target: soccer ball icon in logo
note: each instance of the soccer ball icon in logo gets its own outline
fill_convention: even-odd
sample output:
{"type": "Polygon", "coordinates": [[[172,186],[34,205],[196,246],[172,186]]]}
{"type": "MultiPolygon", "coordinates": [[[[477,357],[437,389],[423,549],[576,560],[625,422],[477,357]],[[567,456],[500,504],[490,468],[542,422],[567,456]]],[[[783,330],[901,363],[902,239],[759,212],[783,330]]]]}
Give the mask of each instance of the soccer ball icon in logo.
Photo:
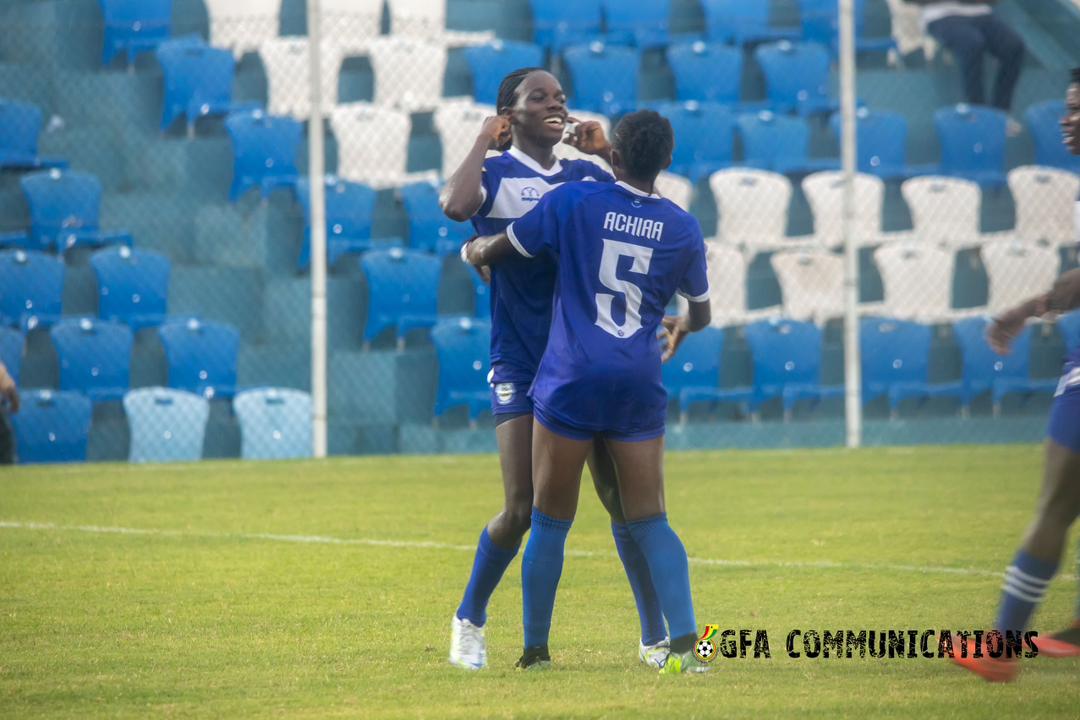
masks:
{"type": "Polygon", "coordinates": [[[718,631],[719,627],[715,625],[707,625],[702,635],[695,644],[693,651],[696,658],[703,663],[708,663],[715,659],[718,649],[713,640],[718,631]]]}

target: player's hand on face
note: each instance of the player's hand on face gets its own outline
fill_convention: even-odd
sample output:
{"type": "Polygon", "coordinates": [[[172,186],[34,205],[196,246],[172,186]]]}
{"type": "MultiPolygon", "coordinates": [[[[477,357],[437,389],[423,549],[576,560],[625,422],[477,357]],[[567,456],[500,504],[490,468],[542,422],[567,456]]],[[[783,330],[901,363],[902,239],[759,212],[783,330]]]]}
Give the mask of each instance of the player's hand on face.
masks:
{"type": "Polygon", "coordinates": [[[993,351],[1000,355],[1008,355],[1011,344],[1024,327],[1025,319],[1018,316],[1014,317],[1007,314],[992,321],[986,332],[986,338],[993,351]]]}
{"type": "Polygon", "coordinates": [[[482,126],[481,135],[489,137],[489,148],[494,149],[501,147],[511,140],[511,124],[509,114],[504,115],[499,115],[486,118],[482,126]]]}
{"type": "Polygon", "coordinates": [[[581,121],[571,116],[566,119],[575,126],[564,142],[587,154],[606,156],[610,153],[611,146],[605,135],[602,125],[597,121],[581,121]]]}
{"type": "Polygon", "coordinates": [[[665,316],[662,320],[662,333],[660,336],[665,349],[662,355],[662,362],[666,362],[672,358],[685,338],[689,334],[682,317],[674,316],[665,316]]]}

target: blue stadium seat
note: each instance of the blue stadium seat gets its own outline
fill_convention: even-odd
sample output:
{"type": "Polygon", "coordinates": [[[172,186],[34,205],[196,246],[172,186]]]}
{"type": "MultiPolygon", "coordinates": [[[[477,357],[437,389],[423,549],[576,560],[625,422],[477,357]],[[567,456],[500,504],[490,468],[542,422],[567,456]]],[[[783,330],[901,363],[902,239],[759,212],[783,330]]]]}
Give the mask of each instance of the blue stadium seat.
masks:
{"type": "Polygon", "coordinates": [[[133,345],[133,334],[130,328],[119,323],[83,318],[68,318],[60,321],[51,328],[50,335],[58,357],[60,374],[60,389],[81,392],[96,402],[116,401],[121,399],[130,386],[130,374],[133,345]]]}
{"type": "Polygon", "coordinates": [[[233,179],[229,198],[234,202],[250,188],[260,188],[263,197],[267,197],[274,189],[282,187],[294,188],[299,178],[296,160],[302,137],[302,124],[290,118],[267,115],[261,111],[230,113],[227,117],[225,123],[233,145],[234,161],[233,179]]]}
{"type": "Polygon", "coordinates": [[[161,130],[166,131],[178,117],[184,117],[189,136],[193,134],[195,122],[202,117],[256,109],[257,103],[233,103],[232,96],[235,71],[234,55],[227,50],[209,47],[199,37],[165,41],[157,48],[156,55],[164,76],[164,97],[161,130]]]}
{"type": "Polygon", "coordinates": [[[1004,186],[1006,182],[1005,166],[1006,114],[1002,111],[991,108],[961,104],[940,109],[934,114],[935,126],[942,150],[941,174],[968,179],[983,186],[996,187],[1004,186]]]}
{"type": "Polygon", "coordinates": [[[261,388],[238,393],[232,403],[241,428],[241,458],[251,460],[276,460],[312,457],[312,402],[310,394],[304,391],[286,388],[261,388]]]}
{"type": "Polygon", "coordinates": [[[129,64],[137,53],[151,51],[171,35],[172,0],[100,0],[104,21],[103,65],[108,65],[116,55],[127,52],[129,64]]]}
{"type": "Polygon", "coordinates": [[[785,418],[789,418],[799,400],[808,400],[815,403],[828,398],[843,397],[844,387],[826,387],[821,384],[821,376],[823,331],[813,323],[783,320],[751,323],[745,330],[751,352],[754,377],[754,395],[750,408],[756,411],[765,401],[781,397],[785,418]]]}
{"type": "Polygon", "coordinates": [[[217,397],[230,398],[236,393],[237,370],[240,336],[236,329],[227,324],[189,319],[185,320],[170,320],[160,326],[159,333],[165,353],[168,369],[168,383],[170,387],[202,395],[209,399],[217,397]]]}
{"type": "Polygon", "coordinates": [[[65,251],[78,246],[98,247],[113,244],[132,245],[133,241],[128,231],[102,231],[99,226],[102,186],[97,177],[86,172],[55,169],[32,173],[23,177],[20,183],[30,209],[31,221],[30,243],[33,249],[65,251]]]}
{"type": "Polygon", "coordinates": [[[90,262],[96,276],[98,285],[98,314],[100,318],[123,323],[135,330],[159,325],[166,320],[171,269],[171,262],[167,257],[159,253],[121,247],[100,250],[91,257],[90,262]]]}
{"type": "Polygon", "coordinates": [[[1066,115],[1066,107],[1063,100],[1050,100],[1032,105],[1026,110],[1024,116],[1035,145],[1036,164],[1064,169],[1080,174],[1080,156],[1072,155],[1062,142],[1060,119],[1066,115]]]}
{"type": "Polygon", "coordinates": [[[676,401],[679,409],[681,423],[685,423],[690,407],[699,404],[736,403],[747,406],[753,398],[753,392],[750,388],[738,389],[720,389],[720,363],[724,345],[724,330],[714,327],[708,327],[687,337],[671,359],[662,365],[662,379],[670,397],[676,401]]]}
{"type": "Polygon", "coordinates": [[[665,51],[675,82],[677,100],[682,101],[713,102],[731,106],[739,105],[745,109],[748,105],[741,102],[741,85],[743,58],[741,49],[723,44],[697,41],[673,44],[665,51]]]}
{"type": "Polygon", "coordinates": [[[735,128],[735,116],[727,107],[716,103],[700,103],[693,101],[685,103],[659,103],[654,108],[671,122],[676,140],[672,164],[669,170],[674,173],[688,177],[695,182],[733,164],[735,128]]]}
{"type": "Polygon", "coordinates": [[[1061,316],[1057,319],[1057,326],[1068,352],[1074,352],[1080,349],[1080,309],[1061,316]]]}
{"type": "Polygon", "coordinates": [[[468,266],[470,281],[471,279],[473,285],[475,298],[475,317],[487,320],[491,318],[491,295],[489,283],[484,280],[478,271],[472,265],[468,266]]]}
{"type": "Polygon", "coordinates": [[[433,253],[441,257],[458,252],[465,240],[476,234],[471,223],[451,221],[444,213],[439,203],[439,187],[429,181],[409,185],[401,188],[400,193],[409,223],[409,244],[411,248],[433,253]]]}
{"type": "Polygon", "coordinates": [[[932,327],[913,322],[886,318],[863,318],[860,322],[860,339],[863,392],[863,402],[867,403],[881,396],[887,396],[891,414],[895,417],[903,400],[909,398],[921,401],[937,397],[961,398],[962,383],[929,384],[929,361],[933,331],[932,327]]]}
{"type": "Polygon", "coordinates": [[[434,410],[435,419],[443,416],[449,409],[463,405],[468,407],[469,419],[473,420],[486,410],[490,410],[491,390],[488,381],[490,342],[491,327],[488,322],[469,318],[443,319],[434,328],[431,334],[439,364],[438,387],[434,410]]]}
{"type": "Polygon", "coordinates": [[[188,462],[198,460],[202,458],[206,427],[209,414],[209,403],[206,398],[186,391],[157,387],[149,387],[129,391],[122,399],[131,436],[129,460],[134,463],[188,462]]]}
{"type": "Polygon", "coordinates": [[[0,251],[0,323],[29,330],[39,326],[47,326],[58,320],[61,314],[65,267],[59,258],[42,252],[18,250],[0,251]]]}
{"type": "Polygon", "coordinates": [[[42,127],[42,114],[39,108],[31,104],[0,98],[0,169],[14,169],[19,170],[57,167],[62,168],[67,167],[67,161],[57,158],[39,157],[38,152],[38,142],[42,127]]]}
{"type": "Polygon", "coordinates": [[[744,148],[744,164],[750,167],[788,174],[805,174],[822,171],[839,169],[840,164],[837,159],[809,157],[810,128],[806,120],[801,117],[778,115],[770,111],[763,111],[759,113],[739,115],[737,124],[744,148]]]}
{"type": "Polygon", "coordinates": [[[666,46],[668,42],[671,8],[671,0],[649,0],[649,2],[627,2],[623,0],[602,0],[607,32],[606,41],[611,43],[632,45],[644,49],[666,46]]]}
{"type": "Polygon", "coordinates": [[[539,45],[521,42],[497,40],[490,43],[467,48],[463,51],[473,79],[474,95],[475,102],[494,106],[497,102],[498,90],[504,76],[517,69],[528,67],[542,67],[544,51],[539,45]]]}
{"type": "Polygon", "coordinates": [[[579,45],[568,48],[562,53],[572,79],[573,91],[572,106],[579,109],[600,113],[612,118],[633,110],[637,107],[640,57],[638,50],[628,47],[608,45],[598,41],[585,45],[579,45]]]}
{"type": "Polygon", "coordinates": [[[0,326],[0,361],[5,367],[14,381],[18,386],[25,345],[25,337],[22,331],[8,327],[0,326]]]}
{"type": "MultiPolygon", "coordinates": [[[[360,254],[372,248],[372,227],[377,193],[369,187],[328,175],[325,180],[327,259],[328,268],[346,254],[360,254]]],[[[304,212],[305,224],[304,240],[298,262],[298,270],[306,271],[310,263],[311,215],[310,182],[306,177],[297,182],[297,196],[304,212]]]]}
{"type": "Polygon", "coordinates": [[[362,256],[361,265],[366,278],[369,293],[368,316],[362,339],[366,346],[387,327],[396,327],[399,346],[410,329],[434,327],[437,321],[437,302],[442,260],[430,254],[415,250],[395,248],[372,251],[362,256]]]}
{"type": "Polygon", "coordinates": [[[1031,379],[1030,374],[1030,355],[1032,328],[1028,326],[1017,336],[1007,357],[998,355],[991,349],[985,337],[987,318],[971,318],[954,324],[954,332],[963,356],[963,388],[961,396],[961,408],[968,412],[974,398],[986,392],[990,391],[995,415],[999,413],[1002,401],[1007,396],[1013,394],[1031,395],[1041,393],[1051,394],[1056,390],[1058,379],[1031,379]]]}
{"type": "Polygon", "coordinates": [[[761,0],[702,0],[705,19],[707,37],[710,41],[723,42],[733,42],[740,45],[765,41],[794,40],[800,36],[799,30],[793,29],[783,29],[772,27],[770,19],[770,7],[772,3],[761,0]]]}
{"type": "Polygon", "coordinates": [[[572,2],[565,2],[561,0],[530,0],[532,15],[534,42],[543,47],[547,48],[553,53],[557,53],[567,46],[591,41],[600,35],[601,21],[601,0],[576,0],[572,2]]]}
{"type": "Polygon", "coordinates": [[[19,463],[53,463],[85,461],[92,416],[92,404],[88,398],[76,392],[58,392],[50,390],[30,390],[21,392],[19,412],[11,415],[19,463]]]}
{"type": "MultiPolygon", "coordinates": [[[[802,26],[802,38],[806,41],[819,43],[831,49],[833,55],[837,56],[839,52],[839,29],[838,3],[834,0],[799,0],[800,17],[802,26]]],[[[864,38],[866,19],[866,0],[854,0],[856,52],[888,52],[897,48],[896,43],[891,37],[877,38],[864,38]]]]}
{"type": "MultiPolygon", "coordinates": [[[[875,175],[886,181],[901,180],[920,175],[937,173],[938,165],[911,166],[906,163],[908,128],[907,120],[902,114],[888,111],[873,111],[863,107],[858,109],[856,121],[857,162],[859,172],[875,175]]],[[[830,125],[839,144],[842,136],[842,116],[837,112],[831,117],[830,125]]]]}
{"type": "Polygon", "coordinates": [[[838,102],[830,92],[830,55],[824,46],[814,43],[794,43],[783,41],[759,47],[753,53],[765,76],[768,100],[776,112],[794,112],[803,116],[822,113],[830,113],[838,108],[838,102]]]}

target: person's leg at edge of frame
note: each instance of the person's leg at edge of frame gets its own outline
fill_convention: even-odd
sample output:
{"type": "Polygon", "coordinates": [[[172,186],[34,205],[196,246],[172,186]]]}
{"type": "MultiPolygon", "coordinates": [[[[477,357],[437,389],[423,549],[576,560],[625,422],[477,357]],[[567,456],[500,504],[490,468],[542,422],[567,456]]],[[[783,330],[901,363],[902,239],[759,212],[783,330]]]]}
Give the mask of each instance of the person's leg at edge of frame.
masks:
{"type": "Polygon", "coordinates": [[[928,32],[954,55],[961,72],[965,101],[970,104],[981,105],[985,104],[985,93],[983,84],[984,58],[986,43],[984,36],[969,17],[950,16],[935,21],[928,26],[928,32]]]}
{"type": "Polygon", "coordinates": [[[1023,41],[1018,34],[995,14],[975,18],[986,40],[986,50],[997,59],[999,64],[994,83],[991,102],[993,106],[1008,113],[1011,109],[1014,91],[1021,73],[1025,48],[1023,41]]]}

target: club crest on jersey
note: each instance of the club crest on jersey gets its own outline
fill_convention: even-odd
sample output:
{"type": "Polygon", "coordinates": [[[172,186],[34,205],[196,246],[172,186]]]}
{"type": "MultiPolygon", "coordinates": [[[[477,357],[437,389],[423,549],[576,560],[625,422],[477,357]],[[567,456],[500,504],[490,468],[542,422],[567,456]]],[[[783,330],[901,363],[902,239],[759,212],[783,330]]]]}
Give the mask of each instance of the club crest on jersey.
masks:
{"type": "Polygon", "coordinates": [[[506,405],[513,401],[515,394],[514,384],[510,383],[500,383],[495,386],[495,391],[497,402],[501,405],[506,405]]]}
{"type": "Polygon", "coordinates": [[[531,186],[526,186],[522,188],[521,195],[521,200],[525,202],[538,202],[541,197],[540,191],[531,186]]]}

